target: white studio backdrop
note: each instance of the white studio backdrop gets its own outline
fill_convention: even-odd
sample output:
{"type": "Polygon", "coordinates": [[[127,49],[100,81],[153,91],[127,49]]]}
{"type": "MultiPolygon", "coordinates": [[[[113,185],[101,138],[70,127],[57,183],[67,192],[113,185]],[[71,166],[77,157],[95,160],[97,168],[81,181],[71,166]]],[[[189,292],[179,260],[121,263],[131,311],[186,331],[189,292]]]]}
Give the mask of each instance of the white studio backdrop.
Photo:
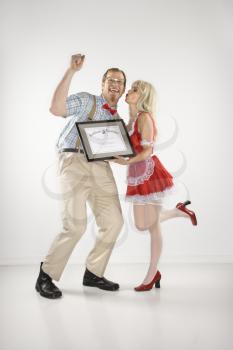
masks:
{"type": "MultiPolygon", "coordinates": [[[[133,81],[139,79],[147,80],[156,86],[159,98],[158,119],[159,134],[157,154],[166,167],[174,174],[178,190],[166,203],[166,208],[172,208],[177,202],[190,198],[198,219],[198,226],[194,228],[188,220],[176,219],[162,224],[164,247],[161,261],[233,262],[233,239],[231,223],[232,183],[232,164],[230,152],[232,148],[233,34],[233,5],[231,1],[190,0],[164,1],[92,1],[62,0],[58,1],[6,0],[1,2],[0,21],[2,37],[1,52],[1,173],[1,225],[0,264],[23,264],[38,263],[47,252],[52,241],[61,228],[59,190],[59,184],[56,172],[56,160],[55,143],[67,120],[50,115],[49,108],[53,92],[69,64],[70,56],[75,53],[82,53],[86,55],[85,67],[73,78],[70,93],[86,91],[96,94],[101,94],[101,77],[108,67],[118,67],[125,70],[128,79],[127,90],[133,81]]],[[[133,226],[131,206],[124,202],[126,167],[114,164],[113,169],[119,191],[125,222],[125,226],[114,249],[110,262],[144,262],[149,258],[149,235],[136,231],[133,226]]],[[[70,262],[83,263],[94,242],[96,231],[93,215],[89,209],[88,229],[73,253],[70,262]]],[[[119,103],[119,114],[127,121],[128,109],[123,97],[119,103]]]]}

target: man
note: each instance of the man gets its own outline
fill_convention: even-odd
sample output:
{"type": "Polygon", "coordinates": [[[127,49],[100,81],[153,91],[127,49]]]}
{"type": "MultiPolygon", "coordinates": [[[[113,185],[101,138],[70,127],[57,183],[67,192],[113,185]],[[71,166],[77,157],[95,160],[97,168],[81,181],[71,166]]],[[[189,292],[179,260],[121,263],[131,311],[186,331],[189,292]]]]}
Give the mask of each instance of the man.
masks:
{"type": "Polygon", "coordinates": [[[119,285],[106,279],[103,276],[114,245],[123,225],[123,220],[116,186],[109,162],[101,161],[87,162],[79,139],[75,122],[91,119],[98,120],[105,120],[119,117],[116,110],[117,102],[125,91],[126,81],[125,73],[117,68],[110,68],[104,75],[102,81],[102,95],[93,97],[90,93],[83,92],[67,96],[71,81],[75,73],[81,69],[85,59],[85,55],[72,55],[70,66],[55,91],[52,101],[50,111],[54,116],[70,117],[58,140],[57,145],[59,153],[59,163],[60,179],[63,196],[62,230],[53,242],[47,255],[40,265],[40,272],[36,284],[36,290],[44,297],[53,299],[61,297],[62,293],[52,280],[58,281],[75,246],[86,230],[87,223],[86,202],[88,202],[94,214],[99,231],[94,247],[88,256],[86,262],[86,269],[83,279],[83,285],[100,288],[105,290],[114,291],[119,289],[119,285]]]}

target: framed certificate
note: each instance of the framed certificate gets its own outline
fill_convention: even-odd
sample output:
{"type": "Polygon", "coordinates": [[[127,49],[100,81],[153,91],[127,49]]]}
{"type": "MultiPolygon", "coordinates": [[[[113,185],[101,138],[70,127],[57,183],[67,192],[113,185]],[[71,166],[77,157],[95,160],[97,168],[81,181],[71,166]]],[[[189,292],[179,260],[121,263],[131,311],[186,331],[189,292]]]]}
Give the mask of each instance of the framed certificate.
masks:
{"type": "Polygon", "coordinates": [[[131,157],[135,155],[125,124],[123,119],[113,119],[115,120],[94,121],[76,122],[76,126],[78,131],[87,160],[88,161],[94,161],[112,159],[117,155],[127,157],[131,157]]]}

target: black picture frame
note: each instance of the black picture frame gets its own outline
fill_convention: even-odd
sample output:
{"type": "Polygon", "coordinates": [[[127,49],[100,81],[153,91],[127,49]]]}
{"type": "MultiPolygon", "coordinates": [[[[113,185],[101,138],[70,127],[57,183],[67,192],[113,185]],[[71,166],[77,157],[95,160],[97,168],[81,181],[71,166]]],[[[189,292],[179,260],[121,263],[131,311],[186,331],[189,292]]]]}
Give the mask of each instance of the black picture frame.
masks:
{"type": "MultiPolygon", "coordinates": [[[[124,120],[119,118],[120,119],[108,120],[94,121],[77,122],[75,123],[77,128],[80,139],[88,162],[95,161],[100,161],[113,159],[117,156],[129,157],[133,157],[135,154],[124,120]],[[87,128],[96,128],[96,133],[111,132],[110,126],[118,126],[118,130],[121,134],[121,140],[124,144],[125,150],[111,152],[107,152],[93,153],[87,134],[85,130],[87,128]],[[101,131],[98,131],[98,127],[101,131]],[[107,127],[104,129],[102,128],[107,127]]],[[[102,150],[104,146],[103,142],[99,149],[102,150]]]]}

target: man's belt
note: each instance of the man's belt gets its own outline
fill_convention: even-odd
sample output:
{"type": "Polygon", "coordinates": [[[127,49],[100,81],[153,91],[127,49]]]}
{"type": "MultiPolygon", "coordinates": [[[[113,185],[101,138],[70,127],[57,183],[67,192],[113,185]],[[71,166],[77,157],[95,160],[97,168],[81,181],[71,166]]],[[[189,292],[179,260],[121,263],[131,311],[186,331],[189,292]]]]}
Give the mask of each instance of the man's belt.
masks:
{"type": "Polygon", "coordinates": [[[59,151],[61,152],[71,152],[80,153],[84,154],[84,150],[83,149],[73,148],[64,148],[59,151]]]}

